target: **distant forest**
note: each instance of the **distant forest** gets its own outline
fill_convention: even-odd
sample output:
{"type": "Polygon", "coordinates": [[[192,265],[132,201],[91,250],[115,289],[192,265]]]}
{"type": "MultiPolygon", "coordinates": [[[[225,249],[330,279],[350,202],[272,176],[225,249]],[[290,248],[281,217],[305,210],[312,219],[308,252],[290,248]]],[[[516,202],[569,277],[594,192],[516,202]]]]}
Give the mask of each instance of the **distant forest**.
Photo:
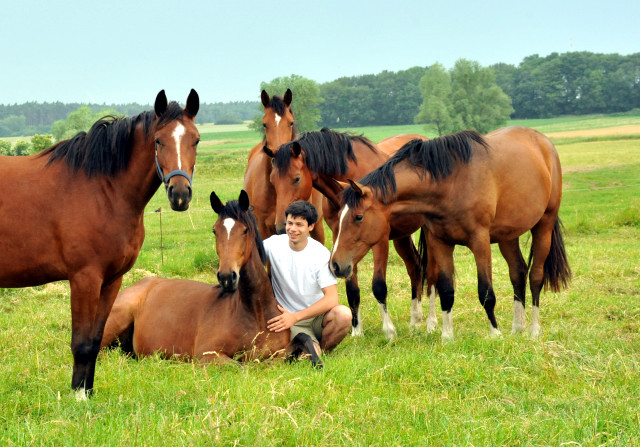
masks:
{"type": "MultiPolygon", "coordinates": [[[[640,53],[624,56],[616,54],[601,54],[586,52],[571,52],[561,54],[553,53],[545,57],[534,55],[527,57],[517,66],[501,63],[492,65],[496,82],[511,99],[514,110],[512,118],[545,118],[566,115],[605,114],[627,112],[640,108],[640,53]]],[[[384,71],[378,74],[345,77],[319,85],[322,101],[319,106],[321,114],[320,126],[334,127],[412,124],[422,102],[419,87],[420,80],[429,67],[413,67],[399,72],[384,71]]],[[[29,102],[24,104],[0,105],[0,137],[41,134],[49,133],[53,122],[66,118],[69,113],[79,108],[81,103],[45,103],[29,102]]],[[[230,123],[249,120],[260,113],[259,100],[224,103],[202,103],[197,118],[198,123],[230,123]]],[[[88,104],[95,113],[110,108],[130,117],[153,107],[151,105],[131,104],[88,104]]],[[[282,92],[268,92],[273,95],[282,92]]],[[[295,96],[293,106],[295,113],[295,96]]]]}

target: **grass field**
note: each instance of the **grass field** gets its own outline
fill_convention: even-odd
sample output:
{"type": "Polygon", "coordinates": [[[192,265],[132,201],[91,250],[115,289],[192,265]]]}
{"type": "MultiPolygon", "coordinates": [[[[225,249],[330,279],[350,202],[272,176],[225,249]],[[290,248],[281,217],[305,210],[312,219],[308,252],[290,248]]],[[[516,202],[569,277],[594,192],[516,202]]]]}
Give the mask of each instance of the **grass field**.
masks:
{"type": "MultiPolygon", "coordinates": [[[[544,293],[541,299],[542,336],[537,340],[510,334],[513,299],[505,262],[494,248],[493,273],[498,305],[495,312],[504,337],[490,339],[487,319],[477,299],[475,270],[469,249],[456,248],[455,342],[442,345],[440,335],[410,330],[410,290],[407,275],[393,248],[388,272],[390,313],[398,330],[398,338],[390,343],[383,336],[377,305],[369,287],[372,263],[370,254],[360,264],[364,337],[347,339],[325,359],[325,370],[313,371],[305,361],[292,364],[269,361],[219,367],[162,360],[156,357],[134,360],[115,350],[101,352],[96,370],[95,396],[86,402],[77,402],[70,388],[71,372],[69,291],[66,282],[25,289],[0,289],[0,442],[4,445],[357,445],[368,446],[445,445],[472,446],[489,445],[640,445],[640,242],[640,133],[626,126],[640,125],[639,117],[596,117],[518,122],[550,134],[560,152],[564,173],[564,192],[561,216],[566,228],[565,241],[574,277],[570,287],[561,293],[544,293]]],[[[213,283],[216,260],[211,229],[215,216],[209,207],[209,193],[214,189],[223,200],[238,198],[248,150],[260,140],[250,130],[203,127],[194,184],[195,195],[190,212],[153,212],[158,208],[169,209],[163,190],[152,199],[145,219],[148,234],[135,268],[124,277],[126,286],[147,275],[193,278],[213,283]]],[[[419,126],[350,129],[376,141],[399,132],[435,135],[419,126]]],[[[338,285],[342,302],[346,304],[342,283],[338,285]]]]}

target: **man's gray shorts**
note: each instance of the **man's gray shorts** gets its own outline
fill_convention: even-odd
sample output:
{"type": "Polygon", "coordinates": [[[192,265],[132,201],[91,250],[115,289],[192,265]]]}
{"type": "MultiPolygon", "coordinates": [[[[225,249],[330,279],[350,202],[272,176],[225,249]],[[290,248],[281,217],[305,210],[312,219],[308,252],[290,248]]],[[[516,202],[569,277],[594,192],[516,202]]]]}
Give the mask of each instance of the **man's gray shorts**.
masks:
{"type": "Polygon", "coordinates": [[[300,321],[290,328],[291,334],[290,340],[293,340],[294,337],[300,333],[304,333],[309,335],[313,340],[314,342],[319,344],[322,337],[323,328],[322,324],[325,314],[323,314],[312,318],[300,321]]]}

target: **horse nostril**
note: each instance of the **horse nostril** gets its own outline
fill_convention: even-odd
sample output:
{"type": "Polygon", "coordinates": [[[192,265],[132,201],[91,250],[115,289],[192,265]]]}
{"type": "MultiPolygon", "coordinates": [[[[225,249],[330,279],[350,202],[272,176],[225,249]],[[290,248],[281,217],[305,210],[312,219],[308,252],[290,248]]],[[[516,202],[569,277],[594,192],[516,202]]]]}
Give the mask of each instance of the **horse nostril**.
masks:
{"type": "Polygon", "coordinates": [[[234,270],[232,273],[232,281],[235,283],[237,279],[237,274],[234,270]]]}
{"type": "Polygon", "coordinates": [[[332,265],[332,269],[335,275],[339,270],[339,265],[335,262],[333,262],[332,265]]]}

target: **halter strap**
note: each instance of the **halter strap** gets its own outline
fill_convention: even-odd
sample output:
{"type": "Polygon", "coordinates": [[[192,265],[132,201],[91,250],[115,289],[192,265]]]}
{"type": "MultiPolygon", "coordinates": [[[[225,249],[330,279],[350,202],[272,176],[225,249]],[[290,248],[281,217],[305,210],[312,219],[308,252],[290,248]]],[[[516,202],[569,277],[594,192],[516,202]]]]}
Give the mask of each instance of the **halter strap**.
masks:
{"type": "MultiPolygon", "coordinates": [[[[166,189],[168,189],[168,183],[171,178],[178,175],[186,178],[189,182],[190,186],[192,186],[192,177],[188,173],[183,170],[177,170],[171,171],[168,175],[164,176],[158,160],[158,154],[157,145],[156,143],[155,152],[155,160],[156,168],[158,175],[160,179],[164,184],[166,189]]],[[[195,174],[195,165],[194,170],[193,174],[195,174]]]]}

